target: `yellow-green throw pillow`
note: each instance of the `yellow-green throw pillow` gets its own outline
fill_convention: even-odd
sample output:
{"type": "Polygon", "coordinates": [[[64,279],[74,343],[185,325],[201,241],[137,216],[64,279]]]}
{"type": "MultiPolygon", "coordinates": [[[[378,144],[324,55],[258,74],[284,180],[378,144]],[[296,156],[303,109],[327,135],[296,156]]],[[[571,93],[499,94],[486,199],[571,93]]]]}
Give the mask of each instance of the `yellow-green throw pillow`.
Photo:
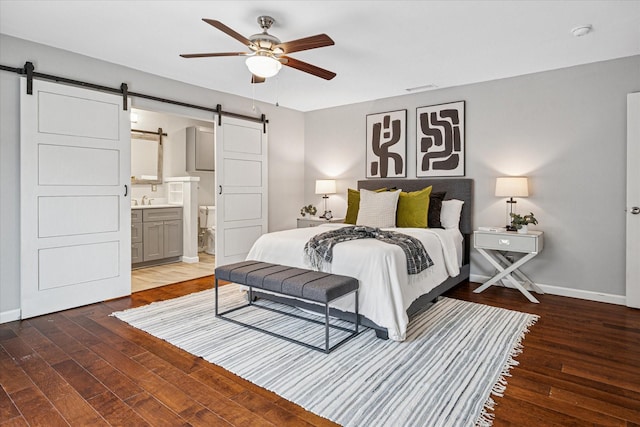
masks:
{"type": "MultiPolygon", "coordinates": [[[[357,220],[359,210],[360,196],[360,191],[349,188],[347,196],[347,211],[344,223],[349,224],[355,225],[357,220]]],[[[386,188],[382,188],[374,191],[379,192],[386,191],[386,188]]]]}
{"type": "Polygon", "coordinates": [[[397,227],[427,228],[427,223],[429,204],[429,197],[432,189],[432,185],[421,190],[413,192],[401,192],[398,203],[396,222],[397,227]]]}

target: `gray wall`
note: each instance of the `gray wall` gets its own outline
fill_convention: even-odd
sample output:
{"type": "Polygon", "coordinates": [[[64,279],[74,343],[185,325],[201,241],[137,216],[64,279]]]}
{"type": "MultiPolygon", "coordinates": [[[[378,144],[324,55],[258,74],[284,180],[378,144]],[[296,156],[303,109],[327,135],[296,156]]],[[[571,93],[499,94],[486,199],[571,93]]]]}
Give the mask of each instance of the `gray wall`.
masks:
{"type": "MultiPolygon", "coordinates": [[[[626,94],[640,90],[640,56],[627,58],[489,82],[432,91],[311,112],[305,115],[305,202],[320,205],[322,199],[314,194],[314,179],[335,176],[338,180],[338,193],[329,199],[335,217],[344,215],[346,208],[345,194],[347,187],[355,188],[356,180],[365,178],[365,118],[367,114],[403,109],[408,109],[407,150],[408,178],[416,178],[416,130],[415,109],[419,107],[462,100],[466,101],[466,176],[475,180],[474,227],[485,225],[505,225],[507,199],[494,197],[495,177],[506,175],[524,175],[530,177],[530,197],[517,202],[517,212],[534,212],[540,223],[536,228],[545,232],[545,249],[523,269],[538,283],[579,290],[618,295],[625,295],[625,217],[626,159],[626,94]]],[[[479,254],[472,251],[472,275],[492,275],[493,271],[479,254]]]]}
{"type": "MultiPolygon", "coordinates": [[[[37,71],[118,88],[122,82],[127,83],[130,91],[143,93],[205,106],[215,107],[220,102],[224,110],[254,116],[264,113],[269,120],[269,230],[273,231],[295,227],[297,214],[303,202],[303,187],[300,183],[304,178],[304,116],[301,112],[256,102],[256,111],[252,111],[252,100],[190,85],[57,49],[0,34],[0,64],[21,68],[26,61],[33,61],[37,71]]],[[[0,173],[0,317],[20,308],[20,239],[19,234],[20,226],[19,205],[20,201],[19,114],[19,76],[14,73],[0,71],[0,173]]],[[[211,120],[211,117],[202,112],[150,101],[134,99],[135,107],[211,120]]],[[[34,260],[33,268],[37,267],[34,260]]]]}

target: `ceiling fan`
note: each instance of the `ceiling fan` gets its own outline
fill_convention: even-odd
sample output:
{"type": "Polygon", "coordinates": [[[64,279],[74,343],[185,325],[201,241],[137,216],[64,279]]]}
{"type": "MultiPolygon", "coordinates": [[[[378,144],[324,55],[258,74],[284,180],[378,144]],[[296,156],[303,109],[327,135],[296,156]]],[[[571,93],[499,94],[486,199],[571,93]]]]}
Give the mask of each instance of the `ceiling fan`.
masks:
{"type": "Polygon", "coordinates": [[[184,58],[193,58],[231,56],[247,56],[246,64],[252,74],[251,83],[262,83],[268,78],[276,75],[283,65],[288,66],[327,80],[334,78],[337,74],[324,69],[288,56],[290,53],[334,45],[334,41],[325,34],[321,34],[287,42],[282,42],[276,37],[267,32],[275,20],[269,16],[259,16],[257,21],[264,32],[255,34],[247,38],[217,20],[203,18],[203,21],[209,24],[244,44],[249,48],[250,52],[230,52],[214,53],[180,54],[184,58]]]}

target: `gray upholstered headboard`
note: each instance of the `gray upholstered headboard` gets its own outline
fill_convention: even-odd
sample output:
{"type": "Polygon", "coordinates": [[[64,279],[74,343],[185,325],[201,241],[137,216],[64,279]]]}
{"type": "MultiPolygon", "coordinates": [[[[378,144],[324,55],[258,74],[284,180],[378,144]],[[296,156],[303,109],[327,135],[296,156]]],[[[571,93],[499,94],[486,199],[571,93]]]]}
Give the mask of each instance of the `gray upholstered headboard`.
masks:
{"type": "Polygon", "coordinates": [[[464,201],[460,222],[460,229],[463,234],[471,234],[473,230],[472,222],[473,204],[473,180],[466,178],[436,178],[432,179],[371,179],[358,181],[358,189],[362,189],[373,190],[384,187],[391,188],[395,187],[407,192],[420,190],[431,185],[433,192],[446,191],[445,200],[452,199],[456,199],[464,201]]]}

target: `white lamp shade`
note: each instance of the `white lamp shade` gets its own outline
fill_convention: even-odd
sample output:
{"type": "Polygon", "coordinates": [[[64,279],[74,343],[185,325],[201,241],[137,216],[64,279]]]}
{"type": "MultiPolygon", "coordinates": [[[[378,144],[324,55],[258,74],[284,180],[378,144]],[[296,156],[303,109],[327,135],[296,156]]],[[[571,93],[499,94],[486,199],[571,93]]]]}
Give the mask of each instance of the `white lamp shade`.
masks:
{"type": "Polygon", "coordinates": [[[529,194],[528,189],[528,177],[498,177],[496,181],[496,185],[495,194],[496,197],[528,197],[529,194]]]}
{"type": "Polygon", "coordinates": [[[336,192],[336,181],[334,180],[316,180],[316,184],[315,191],[316,194],[335,194],[336,192]]]}
{"type": "Polygon", "coordinates": [[[260,77],[267,78],[273,77],[278,73],[282,66],[280,62],[273,58],[269,56],[259,55],[254,55],[256,56],[251,56],[246,59],[246,64],[251,73],[260,77]]]}

